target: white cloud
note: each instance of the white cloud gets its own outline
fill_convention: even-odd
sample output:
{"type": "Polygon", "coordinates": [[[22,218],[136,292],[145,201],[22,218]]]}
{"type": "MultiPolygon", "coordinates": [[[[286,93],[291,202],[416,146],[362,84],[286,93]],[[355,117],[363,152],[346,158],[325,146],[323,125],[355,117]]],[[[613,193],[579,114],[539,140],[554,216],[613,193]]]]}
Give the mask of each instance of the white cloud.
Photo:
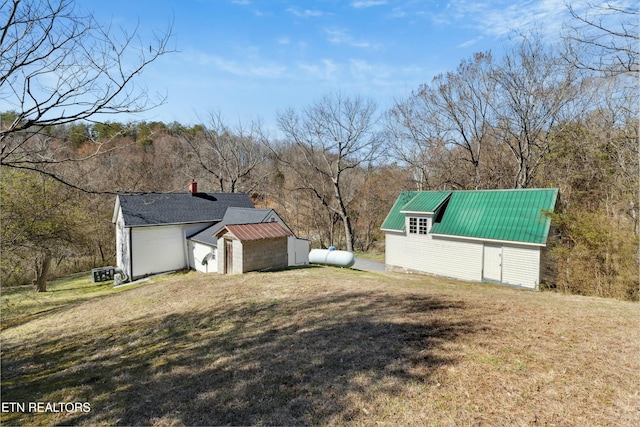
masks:
{"type": "Polygon", "coordinates": [[[302,73],[302,77],[320,80],[326,82],[331,82],[335,80],[337,75],[338,67],[333,60],[327,59],[323,59],[318,63],[299,63],[298,68],[302,73]]]}
{"type": "Polygon", "coordinates": [[[365,8],[377,6],[386,5],[388,1],[384,0],[362,0],[358,1],[351,2],[351,6],[355,8],[365,8]]]}
{"type": "Polygon", "coordinates": [[[284,65],[272,62],[265,62],[258,59],[250,59],[246,61],[240,61],[224,58],[220,56],[199,52],[188,54],[187,60],[200,66],[212,66],[221,71],[240,77],[250,77],[274,79],[284,77],[288,67],[284,65]]]}
{"type": "Polygon", "coordinates": [[[302,10],[302,11],[296,8],[290,8],[286,11],[298,17],[317,17],[325,15],[326,13],[322,11],[318,10],[312,10],[308,9],[302,10]]]}
{"type": "Polygon", "coordinates": [[[456,46],[459,48],[465,48],[470,47],[478,43],[484,39],[484,37],[480,36],[479,36],[466,41],[456,46]]]}
{"type": "Polygon", "coordinates": [[[328,28],[324,30],[328,36],[328,40],[333,44],[345,44],[353,47],[364,48],[377,48],[381,45],[377,44],[373,44],[367,41],[363,40],[359,40],[352,36],[347,30],[335,28],[328,28]]]}
{"type": "MultiPolygon", "coordinates": [[[[525,32],[532,29],[537,29],[541,34],[545,34],[555,38],[563,28],[563,24],[569,17],[566,5],[566,0],[486,0],[482,1],[472,0],[451,0],[447,7],[446,16],[458,22],[464,22],[486,35],[502,37],[516,31],[525,32]]],[[[580,13],[586,11],[589,7],[589,2],[581,0],[575,0],[571,2],[573,8],[580,13]]],[[[620,3],[630,4],[629,0],[621,0],[620,3]]]]}

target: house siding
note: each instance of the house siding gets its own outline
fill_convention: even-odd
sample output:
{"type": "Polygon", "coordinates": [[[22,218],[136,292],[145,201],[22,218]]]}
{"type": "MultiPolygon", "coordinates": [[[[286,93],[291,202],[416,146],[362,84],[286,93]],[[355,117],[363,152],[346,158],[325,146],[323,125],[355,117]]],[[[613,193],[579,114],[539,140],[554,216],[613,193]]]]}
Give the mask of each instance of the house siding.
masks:
{"type": "MultiPolygon", "coordinates": [[[[450,239],[442,236],[422,235],[412,235],[406,236],[402,233],[386,232],[385,260],[389,270],[401,270],[422,273],[434,274],[440,276],[472,281],[483,281],[483,257],[485,244],[481,241],[466,241],[462,239],[450,239]]],[[[514,245],[502,244],[502,278],[501,283],[533,289],[538,289],[539,282],[540,248],[514,245]]]]}
{"type": "Polygon", "coordinates": [[[299,239],[294,236],[289,236],[287,245],[288,247],[288,265],[292,266],[306,265],[309,264],[310,241],[303,239],[299,239]]]}
{"type": "Polygon", "coordinates": [[[190,265],[189,267],[203,273],[213,273],[218,271],[217,249],[215,247],[197,242],[192,241],[190,244],[190,265]],[[209,258],[208,262],[205,264],[202,263],[203,259],[210,254],[214,256],[209,258]]]}
{"type": "Polygon", "coordinates": [[[540,278],[540,247],[531,247],[503,245],[503,261],[502,282],[508,284],[520,286],[532,289],[538,289],[540,278]]]}
{"type": "Polygon", "coordinates": [[[402,267],[404,263],[403,261],[404,255],[404,250],[403,250],[405,235],[404,237],[404,233],[398,232],[391,232],[387,231],[385,234],[385,263],[389,266],[394,267],[392,266],[402,267]]]}
{"type": "Polygon", "coordinates": [[[466,241],[455,239],[450,239],[438,237],[431,237],[431,250],[433,254],[432,261],[428,272],[438,275],[450,277],[458,279],[474,281],[482,281],[483,246],[481,242],[466,241]]]}
{"type": "Polygon", "coordinates": [[[390,266],[400,267],[405,269],[428,272],[426,268],[430,261],[429,256],[429,249],[430,243],[426,236],[414,237],[413,235],[407,236],[390,232],[387,232],[385,254],[386,264],[390,266]]]}
{"type": "MultiPolygon", "coordinates": [[[[482,243],[447,239],[433,237],[430,233],[424,234],[416,234],[405,232],[386,232],[385,263],[391,267],[398,267],[411,271],[422,272],[466,280],[481,280],[482,262],[482,243]]],[[[409,230],[409,217],[427,218],[427,230],[431,230],[433,219],[433,215],[406,214],[405,230],[409,230]]]]}

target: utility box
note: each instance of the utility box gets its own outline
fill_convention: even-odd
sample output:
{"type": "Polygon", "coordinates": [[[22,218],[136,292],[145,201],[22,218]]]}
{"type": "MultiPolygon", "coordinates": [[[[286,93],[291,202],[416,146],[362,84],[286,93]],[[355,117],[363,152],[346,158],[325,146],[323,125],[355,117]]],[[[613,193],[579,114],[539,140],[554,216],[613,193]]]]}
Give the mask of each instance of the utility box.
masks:
{"type": "Polygon", "coordinates": [[[96,268],[92,269],[92,280],[94,283],[99,282],[109,281],[114,279],[115,267],[108,266],[106,267],[96,268]]]}

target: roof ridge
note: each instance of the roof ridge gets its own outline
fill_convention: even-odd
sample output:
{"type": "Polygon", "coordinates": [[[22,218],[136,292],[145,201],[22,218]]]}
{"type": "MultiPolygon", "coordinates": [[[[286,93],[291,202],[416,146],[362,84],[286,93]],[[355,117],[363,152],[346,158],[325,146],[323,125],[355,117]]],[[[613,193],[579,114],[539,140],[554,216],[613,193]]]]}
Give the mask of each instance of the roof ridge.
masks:
{"type": "Polygon", "coordinates": [[[496,192],[519,191],[523,192],[528,191],[554,190],[560,190],[556,187],[541,187],[539,188],[522,188],[518,189],[514,188],[510,189],[488,189],[466,190],[448,190],[454,192],[496,192]]]}

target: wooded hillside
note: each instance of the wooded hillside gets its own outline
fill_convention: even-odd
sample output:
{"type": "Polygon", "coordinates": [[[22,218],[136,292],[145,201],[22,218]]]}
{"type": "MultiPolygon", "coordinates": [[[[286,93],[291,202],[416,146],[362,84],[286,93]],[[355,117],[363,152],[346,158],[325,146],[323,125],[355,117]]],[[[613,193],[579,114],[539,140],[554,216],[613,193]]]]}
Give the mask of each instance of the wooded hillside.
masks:
{"type": "MultiPolygon", "coordinates": [[[[22,285],[33,281],[41,288],[49,270],[56,275],[114,263],[114,231],[110,220],[116,191],[171,192],[185,191],[193,179],[202,191],[248,192],[257,207],[273,207],[300,237],[310,239],[313,246],[368,251],[384,240],[379,228],[397,195],[404,190],[559,187],[560,200],[552,219],[556,231],[547,251],[550,259],[545,286],[566,292],[638,300],[639,107],[638,100],[637,36],[627,33],[636,63],[626,68],[605,55],[597,58],[589,38],[599,29],[585,23],[563,38],[564,47],[552,46],[534,34],[520,37],[500,59],[485,51],[461,61],[459,67],[415,88],[409,97],[396,100],[392,109],[383,112],[369,99],[333,92],[318,100],[310,100],[307,108],[286,111],[277,116],[278,132],[269,134],[260,123],[228,123],[223,112],[210,112],[208,120],[196,125],[154,122],[125,123],[92,121],[94,110],[72,117],[49,120],[37,109],[3,112],[0,119],[1,156],[2,286],[22,285]]],[[[3,68],[2,93],[16,82],[13,69],[3,68]]],[[[136,98],[127,105],[142,112],[146,107],[136,98]]],[[[166,39],[159,39],[158,55],[167,52],[166,39]]],[[[141,58],[140,66],[147,66],[155,58],[141,58]]],[[[3,58],[12,52],[3,42],[3,58]]],[[[126,101],[115,106],[127,112],[126,101]]]]}

